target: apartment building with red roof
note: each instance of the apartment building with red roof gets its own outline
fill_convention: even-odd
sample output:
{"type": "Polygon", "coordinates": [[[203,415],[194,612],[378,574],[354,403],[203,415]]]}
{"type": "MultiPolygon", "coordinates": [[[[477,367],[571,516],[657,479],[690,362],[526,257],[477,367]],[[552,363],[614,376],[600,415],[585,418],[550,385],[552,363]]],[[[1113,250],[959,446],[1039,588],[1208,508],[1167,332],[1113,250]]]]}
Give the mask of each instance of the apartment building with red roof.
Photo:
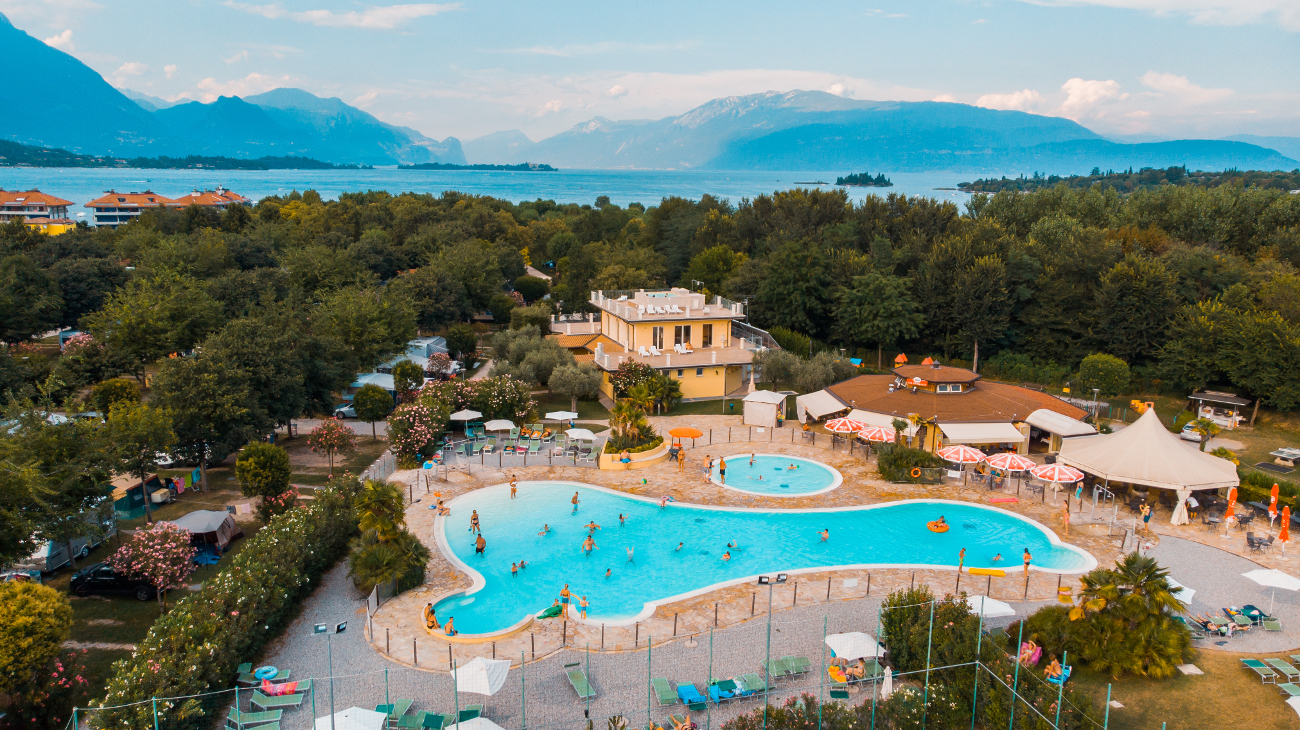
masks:
{"type": "Polygon", "coordinates": [[[118,193],[111,190],[102,196],[84,205],[94,211],[93,216],[95,225],[100,226],[117,227],[137,218],[145,209],[176,205],[173,200],[147,190],[143,192],[118,193]]]}
{"type": "Polygon", "coordinates": [[[0,222],[7,222],[17,219],[25,222],[35,219],[68,219],[68,208],[73,202],[35,190],[21,191],[9,191],[0,189],[0,222]]]}

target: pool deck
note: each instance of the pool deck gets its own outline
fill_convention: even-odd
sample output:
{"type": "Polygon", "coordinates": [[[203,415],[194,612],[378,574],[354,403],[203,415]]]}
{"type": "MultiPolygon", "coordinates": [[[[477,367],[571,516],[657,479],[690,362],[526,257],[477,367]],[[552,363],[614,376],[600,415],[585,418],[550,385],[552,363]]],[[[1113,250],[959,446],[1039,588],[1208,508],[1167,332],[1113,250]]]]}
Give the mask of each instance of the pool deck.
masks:
{"type": "MultiPolygon", "coordinates": [[[[922,498],[959,499],[1009,510],[1057,530],[1058,537],[1091,553],[1104,566],[1120,558],[1120,538],[1074,530],[1068,537],[1059,534],[1061,505],[1024,498],[1018,503],[989,505],[989,497],[1006,494],[959,486],[890,484],[878,478],[873,462],[865,462],[862,451],[828,450],[824,433],[816,446],[790,443],[792,427],[755,433],[755,442],[739,442],[750,433],[737,416],[694,416],[650,418],[660,432],[682,424],[713,431],[716,439],[729,427],[735,442],[707,444],[707,438],[688,446],[685,470],[670,462],[649,469],[628,472],[545,466],[500,470],[490,467],[453,475],[448,482],[431,482],[427,488],[449,498],[517,476],[520,482],[542,480],[586,483],[653,498],[666,494],[682,502],[738,507],[791,509],[863,505],[922,498]],[[801,497],[768,497],[737,492],[706,481],[703,469],[705,456],[729,455],[749,450],[787,454],[826,463],[843,473],[843,485],[827,493],[801,497]]],[[[525,633],[475,647],[457,646],[454,653],[460,662],[477,655],[510,657],[547,655],[564,647],[585,646],[615,652],[645,648],[644,636],[659,640],[686,637],[716,627],[737,626],[765,616],[757,585],[721,588],[696,597],[659,606],[651,617],[632,627],[612,627],[557,620],[537,621],[525,633]]],[[[426,487],[423,472],[405,470],[390,477],[411,485],[420,501],[407,509],[408,526],[434,550],[424,585],[383,603],[372,618],[373,646],[381,653],[391,647],[391,660],[410,666],[414,655],[422,658],[420,668],[448,668],[448,642],[430,635],[422,626],[421,608],[451,591],[470,587],[470,578],[455,568],[436,547],[433,532],[432,495],[421,496],[426,487]]],[[[954,570],[871,570],[828,570],[798,575],[773,589],[773,610],[843,602],[843,611],[869,597],[873,601],[910,584],[929,584],[937,594],[952,593],[958,576],[954,570]]],[[[1008,576],[1000,578],[961,575],[961,589],[1007,601],[1024,601],[1026,588],[1017,547],[1007,549],[1008,576]]],[[[1051,601],[1057,596],[1058,576],[1033,571],[1029,579],[1028,600],[1051,601]]],[[[1060,586],[1078,589],[1077,576],[1063,576],[1060,586]]]]}

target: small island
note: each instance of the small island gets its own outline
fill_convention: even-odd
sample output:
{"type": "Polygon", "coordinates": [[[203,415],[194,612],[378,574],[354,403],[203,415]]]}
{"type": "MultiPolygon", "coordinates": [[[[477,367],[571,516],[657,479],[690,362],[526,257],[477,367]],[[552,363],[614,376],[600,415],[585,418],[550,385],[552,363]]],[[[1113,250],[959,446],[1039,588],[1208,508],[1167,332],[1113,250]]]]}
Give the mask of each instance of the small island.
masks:
{"type": "Polygon", "coordinates": [[[494,171],[545,172],[557,171],[558,169],[546,164],[524,162],[520,164],[510,165],[477,164],[463,165],[444,163],[422,163],[411,165],[399,165],[398,169],[407,170],[461,170],[494,171]]]}
{"type": "Polygon", "coordinates": [[[836,185],[843,186],[884,187],[890,187],[894,184],[883,173],[876,176],[872,177],[869,172],[863,172],[841,177],[837,177],[836,185]]]}

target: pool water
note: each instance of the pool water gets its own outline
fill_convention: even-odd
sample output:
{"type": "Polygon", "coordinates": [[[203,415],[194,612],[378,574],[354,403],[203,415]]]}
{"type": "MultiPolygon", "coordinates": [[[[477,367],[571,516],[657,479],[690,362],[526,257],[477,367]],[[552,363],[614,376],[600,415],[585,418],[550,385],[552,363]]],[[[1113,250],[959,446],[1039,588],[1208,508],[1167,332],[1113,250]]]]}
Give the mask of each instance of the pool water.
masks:
{"type": "Polygon", "coordinates": [[[440,622],[454,616],[456,629],[467,634],[500,631],[551,605],[567,582],[574,597],[587,596],[589,621],[629,623],[667,599],[703,592],[719,584],[743,581],[761,574],[853,566],[956,566],[958,550],[966,548],[966,567],[1000,567],[1019,573],[1021,550],[1030,548],[1036,569],[1078,574],[1096,566],[1092,556],[1076,547],[1054,543],[1045,529],[1010,512],[963,503],[940,501],[906,501],[877,506],[818,510],[742,510],[671,503],[661,510],[656,502],[585,485],[550,482],[520,482],[517,499],[508,499],[508,485],[478,489],[451,501],[452,515],[441,521],[443,550],[450,549],[456,562],[481,575],[482,587],[472,593],[446,598],[435,606],[440,622]],[[473,535],[468,529],[471,510],[478,510],[486,545],[484,555],[474,555],[473,535]],[[602,527],[593,533],[597,549],[584,555],[585,525],[593,520],[602,527]],[[946,534],[931,533],[924,524],[942,515],[952,527],[946,534]],[[524,559],[529,566],[512,578],[511,563],[524,559]],[[739,540],[730,561],[721,560],[728,543],[739,540]],[[575,515],[570,500],[576,490],[581,501],[575,515]],[[829,528],[831,538],[824,543],[816,532],[829,528]],[[551,527],[548,535],[537,535],[544,522],[551,527]],[[634,548],[634,561],[628,562],[627,548],[634,548]],[[999,552],[1005,560],[991,561],[999,552]]]}
{"type": "Polygon", "coordinates": [[[753,454],[754,464],[750,464],[751,453],[725,456],[727,468],[725,485],[721,480],[719,463],[716,459],[710,477],[713,482],[738,491],[771,496],[804,496],[822,493],[838,487],[842,481],[842,476],[837,470],[816,461],[783,455],[763,454],[753,454]],[[798,468],[790,469],[791,464],[798,468]]]}

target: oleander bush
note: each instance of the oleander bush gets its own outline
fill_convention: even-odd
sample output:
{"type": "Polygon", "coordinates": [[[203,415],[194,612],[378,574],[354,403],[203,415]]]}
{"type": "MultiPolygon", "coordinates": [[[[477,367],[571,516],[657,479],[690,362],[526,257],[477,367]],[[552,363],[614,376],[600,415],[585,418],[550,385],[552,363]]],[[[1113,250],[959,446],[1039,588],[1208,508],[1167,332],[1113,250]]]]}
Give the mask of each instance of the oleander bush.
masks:
{"type": "MultiPolygon", "coordinates": [[[[170,612],[158,619],[130,658],[116,662],[101,706],[110,707],[141,702],[131,707],[109,710],[96,720],[101,727],[153,729],[155,720],[149,699],[195,695],[232,686],[238,664],[253,659],[264,645],[284,629],[319,579],[343,555],[358,526],[351,502],[359,486],[355,479],[341,479],[328,489],[317,490],[315,499],[277,516],[254,536],[217,576],[205,582],[200,590],[179,601],[170,612]]],[[[174,726],[182,721],[212,725],[211,713],[219,712],[229,700],[219,693],[208,698],[158,702],[159,726],[174,726]]]]}

